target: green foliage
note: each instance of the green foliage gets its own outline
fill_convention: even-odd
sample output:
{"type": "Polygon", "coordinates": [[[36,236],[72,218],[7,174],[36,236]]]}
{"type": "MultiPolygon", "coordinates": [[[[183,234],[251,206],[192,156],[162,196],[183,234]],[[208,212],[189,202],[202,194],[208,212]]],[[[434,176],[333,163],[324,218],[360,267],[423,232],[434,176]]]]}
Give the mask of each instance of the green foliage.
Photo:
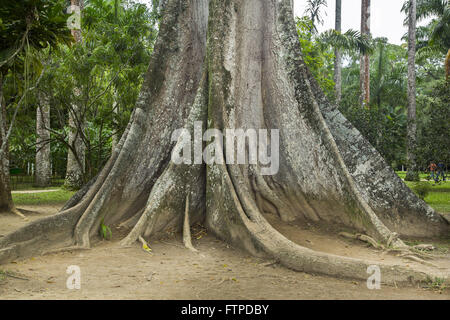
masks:
{"type": "Polygon", "coordinates": [[[433,278],[429,277],[428,276],[426,282],[428,286],[427,287],[433,290],[441,291],[441,292],[447,288],[447,287],[445,284],[445,280],[444,278],[436,277],[433,278]]]}
{"type": "Polygon", "coordinates": [[[40,50],[49,47],[54,47],[60,43],[70,44],[72,37],[66,25],[69,15],[65,14],[64,10],[67,5],[66,1],[62,0],[22,0],[20,1],[4,1],[0,7],[0,65],[3,73],[14,65],[15,58],[24,51],[32,48],[36,50],[40,50]]]}
{"type": "Polygon", "coordinates": [[[417,17],[419,21],[429,17],[433,17],[432,21],[427,25],[428,33],[428,37],[423,37],[421,41],[427,41],[429,46],[433,47],[445,54],[450,47],[450,5],[448,0],[417,0],[417,17]]]}
{"type": "Polygon", "coordinates": [[[431,187],[429,183],[425,182],[419,182],[412,184],[411,188],[413,191],[420,199],[425,200],[425,199],[429,194],[431,190],[431,187]]]}
{"type": "Polygon", "coordinates": [[[319,42],[315,40],[313,33],[310,31],[313,27],[312,21],[307,17],[296,18],[297,31],[302,50],[302,55],[305,62],[314,76],[314,77],[318,82],[320,86],[328,96],[332,97],[334,90],[333,71],[334,53],[330,48],[326,48],[319,42]]]}
{"type": "MultiPolygon", "coordinates": [[[[35,119],[37,106],[42,103],[41,94],[49,99],[51,108],[51,152],[53,169],[60,177],[65,175],[69,133],[68,120],[69,112],[75,105],[79,107],[84,119],[83,124],[84,130],[78,132],[86,147],[86,180],[97,174],[111,154],[112,135],[120,137],[126,126],[138,96],[152,51],[157,32],[158,15],[155,10],[151,11],[143,4],[130,1],[90,0],[85,2],[81,23],[83,42],[69,46],[62,44],[55,50],[46,52],[51,62],[46,70],[37,92],[27,99],[26,108],[22,109],[18,116],[18,121],[11,137],[11,159],[14,166],[25,168],[28,162],[34,163],[35,153],[35,119]]],[[[5,92],[6,99],[13,101],[17,96],[17,79],[21,75],[10,72],[6,81],[5,92]]],[[[82,123],[77,120],[76,126],[82,123]]]]}
{"type": "Polygon", "coordinates": [[[346,52],[356,51],[360,52],[364,54],[369,54],[373,52],[374,48],[370,38],[366,35],[362,35],[359,31],[349,29],[345,33],[341,33],[335,30],[329,30],[321,33],[317,39],[318,43],[322,46],[322,50],[328,46],[342,50],[346,52]]]}
{"type": "MultiPolygon", "coordinates": [[[[442,182],[437,185],[429,183],[428,184],[430,188],[429,193],[423,199],[434,209],[438,212],[445,214],[450,214],[450,182],[442,182]]],[[[405,182],[409,188],[413,189],[417,182],[405,182]]],[[[426,178],[427,174],[420,174],[421,179],[426,178]]],[[[405,177],[403,176],[407,173],[403,172],[398,174],[401,177],[405,177]]],[[[426,183],[425,181],[421,183],[426,183]]]]}
{"type": "Polygon", "coordinates": [[[420,120],[418,127],[419,134],[418,143],[418,160],[422,167],[426,167],[430,161],[435,161],[450,164],[450,148],[449,144],[450,130],[450,91],[448,83],[443,79],[435,82],[429,92],[425,92],[419,95],[418,99],[418,103],[421,107],[418,114],[420,120]]]}
{"type": "Polygon", "coordinates": [[[12,193],[13,200],[16,205],[44,205],[61,204],[66,202],[73,196],[75,192],[61,189],[61,190],[53,192],[29,193],[12,193]]]}
{"type": "Polygon", "coordinates": [[[103,218],[100,224],[100,227],[99,232],[101,237],[106,240],[111,240],[112,236],[112,232],[110,228],[104,224],[104,221],[103,218]]]}

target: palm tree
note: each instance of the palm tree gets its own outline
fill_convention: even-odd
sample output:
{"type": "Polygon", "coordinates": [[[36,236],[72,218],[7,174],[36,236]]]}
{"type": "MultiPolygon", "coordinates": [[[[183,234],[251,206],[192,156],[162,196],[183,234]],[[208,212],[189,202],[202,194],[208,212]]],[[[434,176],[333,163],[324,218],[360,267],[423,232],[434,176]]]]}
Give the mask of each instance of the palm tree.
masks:
{"type": "Polygon", "coordinates": [[[417,0],[417,20],[420,21],[426,18],[434,17],[427,27],[429,33],[428,37],[423,38],[419,44],[419,53],[423,53],[420,51],[428,51],[432,53],[436,53],[439,52],[447,56],[445,61],[446,69],[446,74],[447,80],[450,76],[450,5],[448,0],[417,0]]]}
{"type": "Polygon", "coordinates": [[[38,93],[39,101],[39,105],[36,111],[36,154],[35,169],[36,167],[35,176],[35,185],[39,187],[49,187],[51,180],[51,161],[50,154],[51,156],[50,141],[50,104],[49,97],[43,92],[38,93]]]}
{"type": "MultiPolygon", "coordinates": [[[[369,54],[366,53],[361,55],[360,66],[360,89],[361,93],[360,100],[360,106],[367,106],[370,102],[370,61],[369,54]]],[[[366,35],[370,37],[370,16],[371,0],[362,0],[361,7],[361,34],[366,35]]]]}
{"type": "Polygon", "coordinates": [[[6,211],[21,215],[14,205],[11,194],[9,171],[9,150],[8,141],[11,134],[17,112],[28,93],[36,87],[43,74],[43,69],[36,53],[47,48],[54,48],[63,43],[68,44],[73,40],[66,26],[67,16],[62,12],[66,5],[64,0],[45,1],[41,0],[25,0],[21,1],[8,1],[3,3],[0,9],[1,20],[0,21],[0,148],[0,212],[6,211]],[[8,126],[7,119],[7,104],[3,94],[3,87],[8,75],[17,70],[23,70],[27,80],[33,76],[37,79],[34,86],[30,86],[28,81],[22,84],[18,93],[22,95],[19,101],[15,103],[14,113],[8,126]]]}
{"type": "Polygon", "coordinates": [[[405,180],[408,181],[419,181],[419,176],[417,171],[416,158],[417,131],[416,112],[416,77],[415,66],[416,44],[416,12],[417,4],[416,0],[409,0],[408,17],[408,91],[408,114],[407,137],[407,155],[408,169],[405,180]]]}
{"type": "Polygon", "coordinates": [[[322,25],[324,21],[323,20],[322,13],[321,11],[322,7],[327,7],[327,1],[325,0],[307,0],[307,4],[305,12],[306,15],[308,15],[312,23],[313,28],[312,28],[311,32],[317,33],[318,31],[316,23],[320,25],[322,25]]]}
{"type": "Polygon", "coordinates": [[[334,72],[335,92],[336,102],[338,105],[341,100],[342,84],[342,53],[351,53],[357,51],[361,54],[369,54],[373,52],[374,48],[371,39],[366,35],[362,35],[357,31],[349,29],[344,33],[334,29],[328,30],[322,33],[317,37],[317,41],[320,45],[320,49],[324,51],[331,46],[335,51],[334,72]]]}
{"type": "MultiPolygon", "coordinates": [[[[335,48],[335,52],[334,73],[335,91],[336,103],[339,104],[341,100],[342,94],[342,61],[341,52],[339,48],[335,48]]],[[[337,33],[342,31],[341,21],[342,23],[342,15],[341,17],[342,11],[341,12],[342,4],[342,0],[336,0],[336,6],[335,25],[335,29],[337,33]]]]}

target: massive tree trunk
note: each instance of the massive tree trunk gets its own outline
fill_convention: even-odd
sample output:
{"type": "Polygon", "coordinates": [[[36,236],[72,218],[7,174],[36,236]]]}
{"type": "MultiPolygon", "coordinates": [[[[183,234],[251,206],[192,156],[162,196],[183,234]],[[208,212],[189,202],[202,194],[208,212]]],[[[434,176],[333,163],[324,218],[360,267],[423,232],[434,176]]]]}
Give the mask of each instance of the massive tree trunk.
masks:
{"type": "Polygon", "coordinates": [[[51,181],[51,169],[50,130],[50,105],[48,97],[42,93],[40,95],[40,104],[36,111],[36,133],[37,137],[36,146],[36,158],[35,185],[39,187],[46,187],[50,185],[51,181]]]}
{"type": "MultiPolygon", "coordinates": [[[[334,72],[335,92],[336,104],[340,103],[342,95],[342,54],[339,48],[336,48],[335,51],[334,72]]],[[[342,0],[336,0],[335,28],[336,31],[341,32],[342,30],[342,0]]]]}
{"type": "Polygon", "coordinates": [[[408,86],[407,90],[408,102],[408,109],[407,140],[407,164],[408,168],[405,180],[410,181],[419,181],[419,176],[416,161],[417,133],[416,108],[416,67],[415,63],[416,47],[416,7],[417,5],[416,0],[410,0],[408,14],[409,27],[408,36],[408,86]]]}
{"type": "MultiPolygon", "coordinates": [[[[317,252],[300,246],[279,233],[269,224],[264,215],[270,211],[284,221],[313,221],[353,229],[399,248],[406,247],[394,232],[404,236],[430,237],[449,233],[449,225],[442,217],[410,191],[377,152],[325,97],[303,62],[296,32],[290,0],[245,1],[237,0],[204,0],[167,0],[159,35],[143,87],[129,125],[105,167],[98,176],[72,198],[59,214],[33,223],[0,239],[0,263],[65,246],[89,247],[92,240],[96,238],[101,221],[109,225],[119,223],[130,228],[129,234],[122,241],[122,245],[132,245],[139,239],[153,237],[170,228],[182,229],[185,213],[190,213],[190,224],[203,221],[209,230],[219,238],[259,256],[272,257],[292,269],[366,280],[369,262],[317,252]],[[202,151],[202,129],[260,129],[279,129],[279,160],[276,156],[276,131],[271,132],[269,147],[275,163],[278,159],[279,171],[273,175],[262,175],[265,166],[260,163],[243,165],[220,163],[220,157],[232,163],[230,158],[236,150],[228,136],[224,142],[225,150],[217,148],[213,157],[218,161],[205,163],[196,155],[193,164],[177,164],[170,158],[189,148],[202,151]],[[181,128],[185,129],[176,142],[172,141],[172,132],[181,128]]],[[[384,281],[424,280],[427,275],[397,266],[380,265],[384,281]]]]}
{"type": "MultiPolygon", "coordinates": [[[[366,53],[361,55],[360,64],[360,89],[361,93],[360,98],[360,105],[364,107],[370,103],[370,59],[369,54],[366,53]]],[[[371,8],[371,0],[361,0],[361,35],[365,35],[370,36],[370,30],[371,8]]]]}
{"type": "MultiPolygon", "coordinates": [[[[71,147],[68,151],[67,165],[65,181],[64,185],[70,189],[78,189],[83,185],[85,172],[85,157],[86,147],[81,135],[84,128],[84,113],[81,106],[74,104],[69,112],[69,135],[68,142],[71,147]]],[[[82,36],[81,29],[73,29],[71,31],[76,43],[82,43],[82,36]]],[[[78,6],[81,11],[83,4],[83,0],[71,0],[71,5],[78,6]]],[[[78,95],[78,89],[75,89],[75,95],[78,95]]]]}

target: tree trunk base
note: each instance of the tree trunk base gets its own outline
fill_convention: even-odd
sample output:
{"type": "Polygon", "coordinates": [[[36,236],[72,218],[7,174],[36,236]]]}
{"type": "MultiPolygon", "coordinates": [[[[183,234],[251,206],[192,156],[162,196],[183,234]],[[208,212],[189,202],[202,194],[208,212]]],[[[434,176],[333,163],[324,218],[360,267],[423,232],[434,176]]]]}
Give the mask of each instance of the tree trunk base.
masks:
{"type": "MultiPolygon", "coordinates": [[[[132,229],[120,244],[127,247],[166,230],[184,231],[185,244],[190,247],[189,225],[204,221],[208,230],[224,241],[258,256],[278,261],[287,267],[295,270],[352,279],[367,280],[368,261],[314,251],[296,244],[274,229],[263,215],[266,211],[275,214],[283,221],[301,220],[334,225],[345,225],[364,239],[379,243],[386,247],[410,250],[399,237],[408,236],[425,237],[449,235],[450,225],[407,187],[377,152],[325,97],[303,62],[296,32],[290,0],[240,1],[203,0],[168,0],[155,49],[141,93],[129,124],[106,166],[89,186],[81,189],[59,214],[32,223],[0,239],[0,263],[40,254],[46,251],[72,246],[89,248],[92,237],[97,236],[101,223],[111,225],[122,224],[132,229]],[[196,161],[180,164],[171,161],[172,155],[178,155],[187,148],[204,150],[203,132],[206,128],[225,133],[226,129],[279,130],[279,171],[270,176],[261,174],[264,165],[196,161]],[[171,135],[180,128],[184,129],[176,140],[171,135]]],[[[439,269],[425,272],[379,263],[384,283],[425,281],[428,277],[441,276],[439,269]]],[[[226,148],[215,149],[214,156],[227,160],[226,148]]]]}

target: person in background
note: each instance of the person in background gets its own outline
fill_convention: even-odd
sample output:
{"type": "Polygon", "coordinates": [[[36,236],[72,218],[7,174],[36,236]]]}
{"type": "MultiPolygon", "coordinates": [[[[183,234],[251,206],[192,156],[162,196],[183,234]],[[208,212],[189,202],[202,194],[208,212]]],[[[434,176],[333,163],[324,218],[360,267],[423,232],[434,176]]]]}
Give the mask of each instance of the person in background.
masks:
{"type": "Polygon", "coordinates": [[[445,173],[445,166],[443,162],[439,162],[437,166],[437,176],[436,180],[439,181],[440,177],[442,177],[442,181],[446,182],[445,173]]]}
{"type": "Polygon", "coordinates": [[[428,169],[430,173],[430,177],[434,180],[436,181],[434,182],[438,182],[437,178],[436,173],[437,166],[433,160],[428,167],[428,169]]]}

